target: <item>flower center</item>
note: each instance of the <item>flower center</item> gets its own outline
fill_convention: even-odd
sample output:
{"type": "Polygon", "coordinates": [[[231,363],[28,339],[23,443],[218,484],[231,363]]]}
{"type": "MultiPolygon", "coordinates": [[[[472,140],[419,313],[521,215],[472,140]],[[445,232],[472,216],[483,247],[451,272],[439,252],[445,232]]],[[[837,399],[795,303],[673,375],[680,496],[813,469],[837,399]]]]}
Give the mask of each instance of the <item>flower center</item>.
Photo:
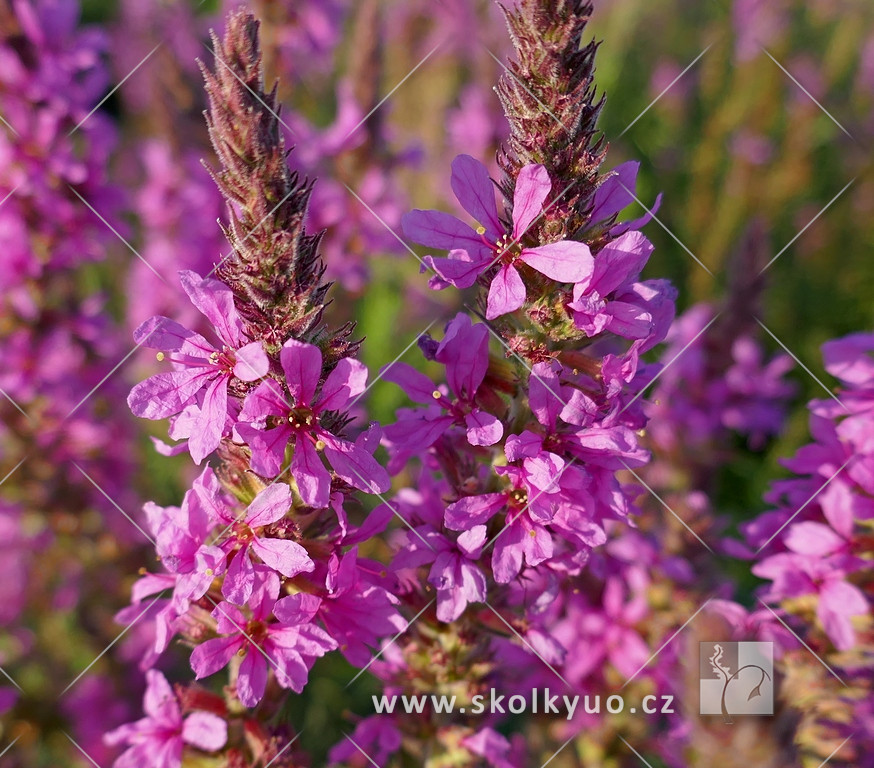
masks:
{"type": "Polygon", "coordinates": [[[518,259],[522,251],[521,245],[517,242],[513,240],[509,234],[505,233],[494,243],[489,242],[485,236],[486,231],[484,227],[478,227],[476,231],[479,235],[485,245],[497,255],[504,264],[510,265],[518,259]]]}
{"type": "Polygon", "coordinates": [[[312,426],[316,417],[311,409],[306,407],[300,407],[291,410],[287,418],[288,424],[294,429],[301,429],[312,426]]]}

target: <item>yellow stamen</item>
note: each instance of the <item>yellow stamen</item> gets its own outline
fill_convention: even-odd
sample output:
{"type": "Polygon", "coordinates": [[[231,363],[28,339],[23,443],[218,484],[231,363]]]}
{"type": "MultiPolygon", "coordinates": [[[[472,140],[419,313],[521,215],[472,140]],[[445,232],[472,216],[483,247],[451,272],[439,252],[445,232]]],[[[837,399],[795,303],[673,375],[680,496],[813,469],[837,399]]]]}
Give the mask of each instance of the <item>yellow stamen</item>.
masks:
{"type": "Polygon", "coordinates": [[[441,392],[438,390],[434,390],[432,393],[432,397],[436,400],[440,399],[442,396],[441,392]]]}
{"type": "Polygon", "coordinates": [[[158,352],[156,355],[156,359],[160,362],[162,362],[165,358],[165,354],[162,352],[158,352]]]}
{"type": "Polygon", "coordinates": [[[320,451],[324,449],[326,447],[326,443],[322,440],[320,439],[316,441],[315,446],[316,450],[320,451]]]}
{"type": "Polygon", "coordinates": [[[486,231],[485,227],[481,226],[480,226],[475,229],[476,233],[480,235],[485,235],[486,231]]]}

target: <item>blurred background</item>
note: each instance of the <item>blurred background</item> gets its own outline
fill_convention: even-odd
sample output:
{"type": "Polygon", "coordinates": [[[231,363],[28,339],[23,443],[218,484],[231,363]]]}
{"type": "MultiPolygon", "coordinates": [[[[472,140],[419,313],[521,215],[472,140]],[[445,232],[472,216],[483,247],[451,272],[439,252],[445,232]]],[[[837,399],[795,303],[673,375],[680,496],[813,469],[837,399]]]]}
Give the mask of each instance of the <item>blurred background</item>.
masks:
{"type": "MultiPolygon", "coordinates": [[[[6,365],[0,375],[0,504],[3,511],[0,659],[0,709],[7,709],[0,736],[3,766],[111,765],[114,753],[100,741],[102,732],[138,716],[143,684],[135,670],[150,636],[113,618],[128,604],[131,584],[152,555],[137,528],[143,500],[177,505],[190,478],[189,462],[155,450],[152,438],[166,441],[164,424],[136,423],[125,406],[127,388],[156,368],[152,355],[134,349],[130,331],[153,313],[198,322],[174,277],[180,268],[207,272],[228,250],[217,221],[226,215],[206,168],[213,160],[202,116],[205,103],[197,61],[213,64],[208,33],[236,3],[141,0],[67,2],[21,3],[0,1],[2,153],[0,157],[0,263],[7,275],[0,335],[6,365]]],[[[715,311],[741,306],[746,314],[732,333],[753,337],[766,357],[786,359],[784,415],[764,436],[726,428],[704,469],[709,500],[726,531],[766,510],[763,493],[785,470],[777,463],[807,441],[806,402],[834,385],[822,368],[820,346],[827,339],[874,327],[874,177],[870,139],[874,130],[874,6],[866,0],[617,0],[597,4],[588,35],[602,41],[595,80],[606,99],[600,125],[609,147],[607,168],[632,159],[641,163],[637,196],[624,218],[636,218],[663,198],[646,232],[657,248],[644,277],[669,277],[679,289],[678,313],[705,302],[715,311]]],[[[331,322],[355,320],[371,372],[397,358],[422,366],[415,339],[461,309],[462,296],[431,291],[399,229],[400,216],[412,207],[459,211],[447,185],[452,157],[467,152],[491,166],[506,129],[494,87],[510,48],[499,7],[479,0],[256,0],[248,5],[261,19],[267,71],[278,80],[293,168],[316,181],[308,229],[325,231],[322,251],[334,284],[331,322]]],[[[365,677],[350,691],[343,687],[354,671],[334,656],[317,664],[311,684],[288,713],[315,765],[322,765],[348,711],[367,714],[374,685],[365,677]]],[[[380,382],[371,389],[365,415],[386,423],[405,400],[397,387],[380,382]]],[[[581,749],[563,765],[638,765],[634,756],[581,749]]],[[[729,564],[701,579],[734,578],[741,598],[757,584],[746,566],[729,564]]],[[[683,471],[651,476],[664,494],[690,489],[683,471]]],[[[174,648],[164,668],[186,675],[187,653],[174,648]]]]}

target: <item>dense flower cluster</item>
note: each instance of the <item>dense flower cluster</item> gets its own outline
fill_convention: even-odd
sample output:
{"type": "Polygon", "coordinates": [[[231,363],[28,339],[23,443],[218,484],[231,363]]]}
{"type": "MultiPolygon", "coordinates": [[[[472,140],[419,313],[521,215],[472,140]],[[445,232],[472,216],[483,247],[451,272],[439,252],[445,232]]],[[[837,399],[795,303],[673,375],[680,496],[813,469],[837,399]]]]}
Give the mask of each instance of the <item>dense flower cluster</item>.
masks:
{"type": "Polygon", "coordinates": [[[4,680],[16,683],[2,690],[4,721],[48,735],[66,727],[100,760],[108,754],[89,718],[102,719],[109,727],[128,714],[123,700],[113,701],[112,685],[77,686],[61,703],[52,689],[57,680],[76,677],[75,660],[40,641],[59,620],[67,623],[70,646],[93,658],[109,640],[102,627],[82,620],[93,609],[96,583],[119,579],[116,558],[138,535],[118,509],[130,503],[132,423],[124,418],[106,419],[106,413],[123,393],[123,383],[103,380],[126,351],[114,319],[106,310],[107,297],[93,287],[103,284],[98,264],[113,255],[120,193],[106,182],[106,164],[115,142],[115,128],[102,112],[91,114],[107,86],[106,39],[101,29],[79,27],[79,4],[73,0],[4,3],[0,16],[0,267],[4,291],[0,301],[0,353],[5,361],[0,377],[0,527],[3,531],[2,608],[4,680]],[[45,680],[42,670],[53,669],[56,680],[45,680]],[[41,680],[24,690],[18,680],[41,680]],[[77,278],[92,269],[90,282],[77,278]]]}
{"type": "MultiPolygon", "coordinates": [[[[754,564],[752,572],[769,582],[761,591],[761,598],[797,627],[807,644],[822,654],[844,682],[831,688],[824,682],[819,700],[797,702],[804,715],[804,724],[797,738],[802,748],[824,756],[834,748],[829,737],[843,739],[853,733],[845,748],[831,760],[840,765],[871,766],[871,708],[857,707],[858,702],[871,699],[874,684],[870,659],[874,638],[871,621],[874,586],[872,526],[874,519],[874,380],[874,334],[860,333],[827,342],[822,351],[826,369],[841,385],[833,399],[818,399],[809,403],[811,442],[783,463],[795,476],[775,482],[765,498],[776,508],[742,527],[754,564]]],[[[795,659],[787,659],[787,686],[803,685],[804,672],[795,659]]]]}
{"type": "MultiPolygon", "coordinates": [[[[210,130],[224,167],[214,174],[225,197],[242,194],[229,233],[234,255],[220,266],[218,280],[182,270],[179,277],[190,301],[205,318],[208,338],[164,316],[151,317],[134,332],[137,344],[159,350],[158,360],[170,367],[134,387],[128,400],[134,414],[151,419],[171,418],[170,436],[183,441],[173,451],[187,450],[198,465],[218,451],[218,468],[205,467],[179,507],[146,506],[147,523],[165,572],[143,575],[133,588],[134,603],[118,617],[129,622],[149,609],[154,640],[142,663],[150,668],[177,634],[193,647],[190,664],[197,679],[210,676],[230,665],[232,696],[244,707],[254,707],[266,698],[277,707],[279,689],[302,691],[314,660],[336,648],[363,667],[380,638],[405,628],[394,598],[365,559],[357,557],[357,544],[385,528],[388,517],[373,513],[361,528],[350,524],[355,488],[379,494],[389,489],[389,475],[372,457],[381,436],[376,424],[349,440],[347,407],[366,389],[367,369],[354,358],[355,345],[347,341],[348,329],[331,331],[320,323],[324,292],[321,262],[301,224],[310,193],[288,170],[275,111],[263,86],[256,22],[243,12],[230,17],[224,41],[213,40],[218,57],[238,64],[239,73],[220,66],[205,74],[211,101],[210,130]],[[282,169],[277,176],[265,171],[269,184],[285,184],[279,207],[259,199],[270,191],[250,176],[252,163],[238,164],[240,142],[257,158],[273,155],[282,169]],[[273,209],[263,227],[268,242],[235,236],[238,227],[263,206],[273,209]],[[240,299],[239,291],[257,291],[257,303],[240,299]],[[291,258],[289,271],[268,268],[291,258]]],[[[184,748],[215,750],[226,746],[215,725],[203,738],[185,738],[190,718],[182,726],[178,708],[171,705],[164,718],[173,722],[167,765],[177,765],[184,748]]],[[[143,735],[157,732],[152,722],[118,729],[110,740],[133,745],[122,760],[131,760],[143,746],[143,735]]],[[[230,756],[254,747],[236,737],[226,745],[230,756]]],[[[149,687],[161,686],[154,672],[149,687]]]]}

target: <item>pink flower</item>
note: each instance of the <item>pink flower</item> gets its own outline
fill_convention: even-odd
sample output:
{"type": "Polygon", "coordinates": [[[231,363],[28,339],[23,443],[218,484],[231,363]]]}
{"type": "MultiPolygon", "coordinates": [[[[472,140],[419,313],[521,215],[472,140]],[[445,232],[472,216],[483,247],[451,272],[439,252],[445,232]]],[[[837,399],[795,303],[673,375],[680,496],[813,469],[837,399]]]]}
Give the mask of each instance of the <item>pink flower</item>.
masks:
{"type": "Polygon", "coordinates": [[[313,571],[314,564],[304,548],[296,542],[264,535],[263,528],[283,519],[292,506],[292,494],[288,485],[280,482],[270,485],[258,494],[242,515],[237,514],[225,504],[221,497],[217,481],[210,486],[196,485],[195,490],[204,506],[211,509],[217,521],[228,529],[221,547],[227,553],[233,553],[225,578],[222,591],[228,600],[241,605],[248,601],[254,588],[256,577],[255,568],[251,558],[253,553],[269,568],[289,578],[303,572],[313,571]]]}
{"type": "Polygon", "coordinates": [[[311,623],[320,605],[319,597],[307,594],[296,594],[277,601],[279,590],[279,576],[269,571],[254,588],[249,604],[251,617],[247,618],[240,608],[224,601],[211,613],[217,624],[217,630],[223,637],[208,640],[195,648],[191,656],[191,666],[198,679],[214,674],[227,665],[236,653],[243,657],[236,683],[237,696],[244,707],[254,707],[263,698],[269,670],[273,671],[280,686],[301,692],[307,681],[309,669],[317,658],[336,648],[336,642],[321,629],[311,623]],[[273,614],[280,622],[270,621],[273,614]]]}
{"type": "Polygon", "coordinates": [[[288,397],[276,379],[266,379],[246,398],[236,430],[252,449],[252,469],[260,474],[271,476],[278,474],[282,466],[287,445],[293,440],[295,449],[290,468],[304,503],[315,508],[327,508],[330,498],[331,476],[318,455],[321,450],[339,477],[355,488],[373,493],[382,493],[390,487],[390,480],[386,472],[363,446],[336,437],[321,426],[319,419],[324,412],[340,410],[365,390],[367,374],[366,366],[351,358],[342,358],[315,396],[322,370],[322,354],[318,347],[291,339],[282,346],[280,361],[285,374],[288,397]]]}
{"type": "Polygon", "coordinates": [[[144,708],[147,716],[133,723],[126,724],[106,734],[104,738],[108,745],[126,744],[131,746],[114,763],[115,768],[180,768],[185,744],[206,751],[213,752],[222,748],[227,740],[227,722],[213,713],[197,711],[183,718],[179,703],[165,677],[158,671],[150,670],[147,674],[147,688],[144,698],[144,708]]]}
{"type": "Polygon", "coordinates": [[[383,379],[400,385],[409,397],[416,402],[428,405],[428,408],[404,411],[399,422],[386,428],[385,432],[392,445],[404,453],[419,452],[430,446],[453,424],[463,425],[466,429],[468,443],[477,446],[489,446],[499,442],[504,432],[500,420],[477,405],[477,396],[488,369],[488,329],[482,324],[473,325],[467,315],[460,313],[447,326],[445,337],[435,350],[435,359],[445,365],[449,387],[455,396],[453,401],[426,376],[405,363],[394,363],[382,370],[383,379]]]}
{"type": "Polygon", "coordinates": [[[576,283],[589,277],[593,271],[594,261],[588,247],[583,243],[565,240],[535,247],[526,247],[523,242],[527,232],[540,216],[552,186],[547,169],[541,165],[530,164],[521,169],[517,178],[514,196],[512,230],[508,233],[499,218],[492,184],[485,166],[468,155],[460,155],[453,161],[451,182],[454,193],[464,209],[481,224],[476,230],[451,215],[437,211],[414,210],[403,217],[402,223],[405,234],[418,243],[451,251],[446,258],[425,257],[425,262],[437,272],[431,283],[432,288],[443,288],[450,284],[460,288],[470,287],[482,273],[497,265],[499,270],[492,280],[488,296],[486,317],[492,319],[518,309],[525,303],[526,289],[516,265],[521,262],[551,279],[563,283],[576,283]]]}
{"type": "Polygon", "coordinates": [[[180,413],[205,388],[200,407],[188,444],[192,457],[198,464],[217,447],[226,430],[228,407],[228,384],[235,378],[249,383],[265,376],[269,369],[269,361],[260,342],[250,341],[244,334],[242,321],[234,305],[233,294],[229,288],[216,280],[202,279],[193,271],[182,271],[180,275],[181,282],[192,303],[213,325],[222,343],[220,350],[200,335],[163,316],[155,316],[143,323],[133,334],[137,344],[179,354],[169,359],[177,366],[175,370],[155,375],[135,386],[128,397],[128,404],[135,415],[150,419],[161,419],[180,413]]]}

